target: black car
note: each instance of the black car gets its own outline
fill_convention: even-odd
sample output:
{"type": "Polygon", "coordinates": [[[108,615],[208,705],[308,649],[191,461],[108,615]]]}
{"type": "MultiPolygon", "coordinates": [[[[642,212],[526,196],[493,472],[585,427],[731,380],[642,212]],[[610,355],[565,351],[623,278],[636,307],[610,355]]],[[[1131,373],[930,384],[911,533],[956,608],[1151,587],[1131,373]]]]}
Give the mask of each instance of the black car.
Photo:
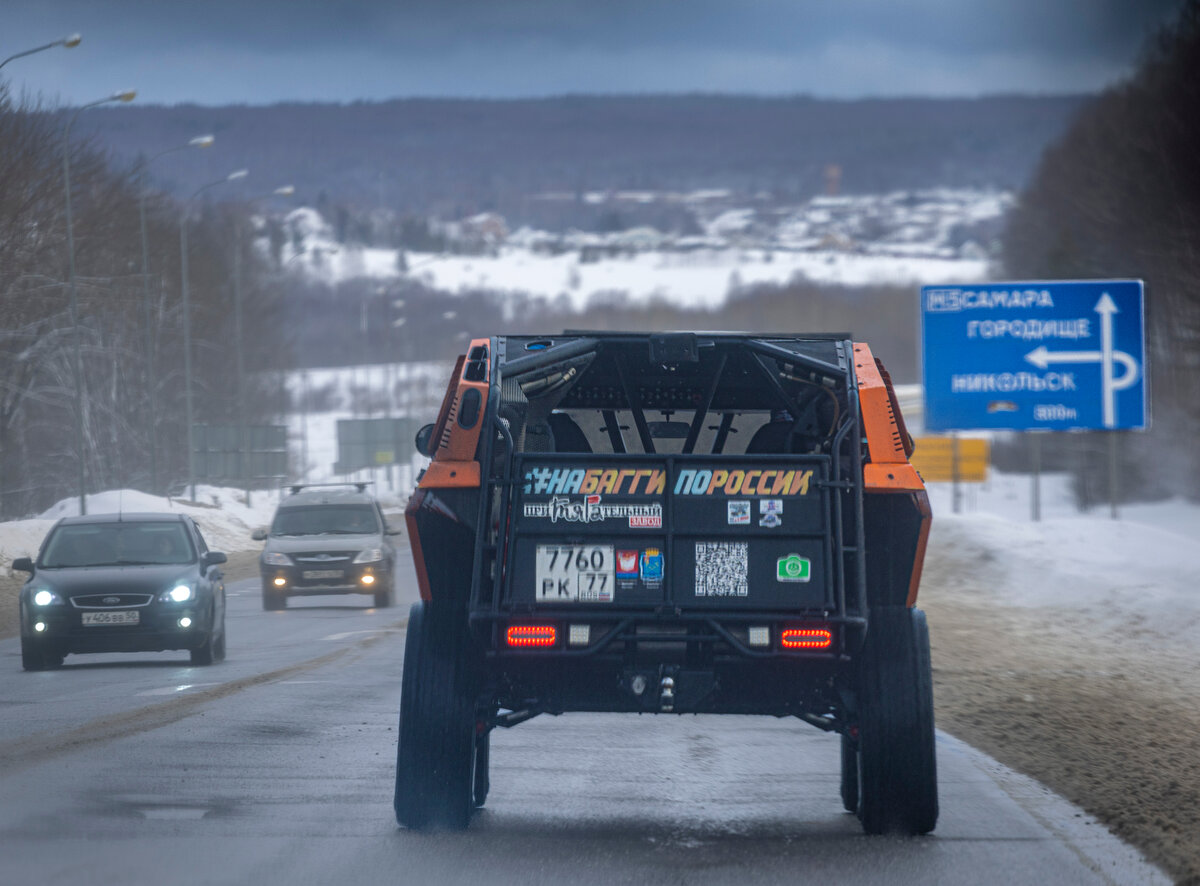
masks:
{"type": "Polygon", "coordinates": [[[253,539],[267,542],[260,558],[263,609],[284,610],[288,597],[339,594],[372,594],[376,608],[392,606],[395,552],[389,537],[399,533],[389,527],[377,501],[365,491],[366,483],[294,485],[279,504],[269,530],[254,531],[253,539]]]}
{"type": "Polygon", "coordinates": [[[210,551],[192,518],[176,514],[143,513],[67,517],[57,522],[43,541],[36,563],[27,557],[15,559],[13,568],[31,573],[19,596],[22,661],[25,671],[59,667],[68,653],[87,653],[189,650],[192,665],[207,665],[225,658],[225,589],[218,566],[226,561],[225,553],[210,551]]]}

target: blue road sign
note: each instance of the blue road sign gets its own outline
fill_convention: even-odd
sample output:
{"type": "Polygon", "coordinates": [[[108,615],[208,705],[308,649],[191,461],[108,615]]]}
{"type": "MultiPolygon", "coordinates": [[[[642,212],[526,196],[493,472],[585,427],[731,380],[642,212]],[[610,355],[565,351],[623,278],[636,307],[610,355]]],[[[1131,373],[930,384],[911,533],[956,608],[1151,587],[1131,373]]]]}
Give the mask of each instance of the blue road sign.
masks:
{"type": "Polygon", "coordinates": [[[1137,280],[1047,281],[921,287],[926,428],[933,430],[1007,429],[1014,430],[1144,429],[1147,425],[1142,281],[1137,280]]]}

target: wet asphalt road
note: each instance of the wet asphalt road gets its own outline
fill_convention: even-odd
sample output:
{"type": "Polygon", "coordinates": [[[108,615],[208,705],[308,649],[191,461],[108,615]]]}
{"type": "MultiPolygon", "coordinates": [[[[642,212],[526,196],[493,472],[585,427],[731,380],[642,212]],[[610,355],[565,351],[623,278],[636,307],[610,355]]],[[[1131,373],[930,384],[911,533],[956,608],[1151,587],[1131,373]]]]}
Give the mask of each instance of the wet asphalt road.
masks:
{"type": "Polygon", "coordinates": [[[229,660],[205,669],[188,666],[186,654],[69,657],[61,671],[23,674],[16,639],[0,641],[0,881],[4,883],[97,884],[568,883],[1006,883],[1104,884],[1155,882],[1156,873],[1069,805],[949,737],[938,736],[942,815],[934,836],[866,838],[838,801],[838,740],[798,722],[763,718],[582,715],[542,718],[492,737],[492,795],[466,834],[405,832],[396,828],[391,807],[404,619],[415,592],[402,578],[395,609],[374,610],[368,596],[295,600],[285,613],[262,612],[255,581],[229,585],[229,660]]]}

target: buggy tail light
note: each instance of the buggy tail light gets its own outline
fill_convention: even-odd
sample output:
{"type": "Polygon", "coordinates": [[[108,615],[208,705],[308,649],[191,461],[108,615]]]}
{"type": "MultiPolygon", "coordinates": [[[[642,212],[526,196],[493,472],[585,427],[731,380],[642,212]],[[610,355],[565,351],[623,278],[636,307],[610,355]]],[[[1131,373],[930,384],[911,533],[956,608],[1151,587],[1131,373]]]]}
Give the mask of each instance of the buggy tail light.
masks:
{"type": "Polygon", "coordinates": [[[832,644],[832,630],[828,627],[818,627],[814,628],[790,628],[783,631],[781,637],[782,646],[786,649],[794,649],[817,650],[829,648],[832,644]]]}
{"type": "Polygon", "coordinates": [[[507,643],[511,647],[547,647],[555,645],[557,638],[557,628],[552,625],[513,625],[508,627],[506,634],[507,643]]]}

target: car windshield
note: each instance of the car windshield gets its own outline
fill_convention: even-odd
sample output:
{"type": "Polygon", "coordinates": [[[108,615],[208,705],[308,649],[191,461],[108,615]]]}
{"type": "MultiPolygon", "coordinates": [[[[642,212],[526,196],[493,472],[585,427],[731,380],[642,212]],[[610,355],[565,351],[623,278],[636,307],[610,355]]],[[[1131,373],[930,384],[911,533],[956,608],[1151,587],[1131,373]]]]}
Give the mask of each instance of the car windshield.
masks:
{"type": "Polygon", "coordinates": [[[282,536],[325,534],[379,534],[380,528],[375,509],[370,505],[322,505],[318,506],[292,507],[281,508],[276,514],[271,531],[271,535],[282,536]]]}
{"type": "Polygon", "coordinates": [[[182,523],[174,522],[105,523],[101,524],[71,524],[58,526],[48,540],[41,561],[42,568],[61,568],[99,566],[177,564],[191,563],[195,558],[192,545],[182,523]]]}

